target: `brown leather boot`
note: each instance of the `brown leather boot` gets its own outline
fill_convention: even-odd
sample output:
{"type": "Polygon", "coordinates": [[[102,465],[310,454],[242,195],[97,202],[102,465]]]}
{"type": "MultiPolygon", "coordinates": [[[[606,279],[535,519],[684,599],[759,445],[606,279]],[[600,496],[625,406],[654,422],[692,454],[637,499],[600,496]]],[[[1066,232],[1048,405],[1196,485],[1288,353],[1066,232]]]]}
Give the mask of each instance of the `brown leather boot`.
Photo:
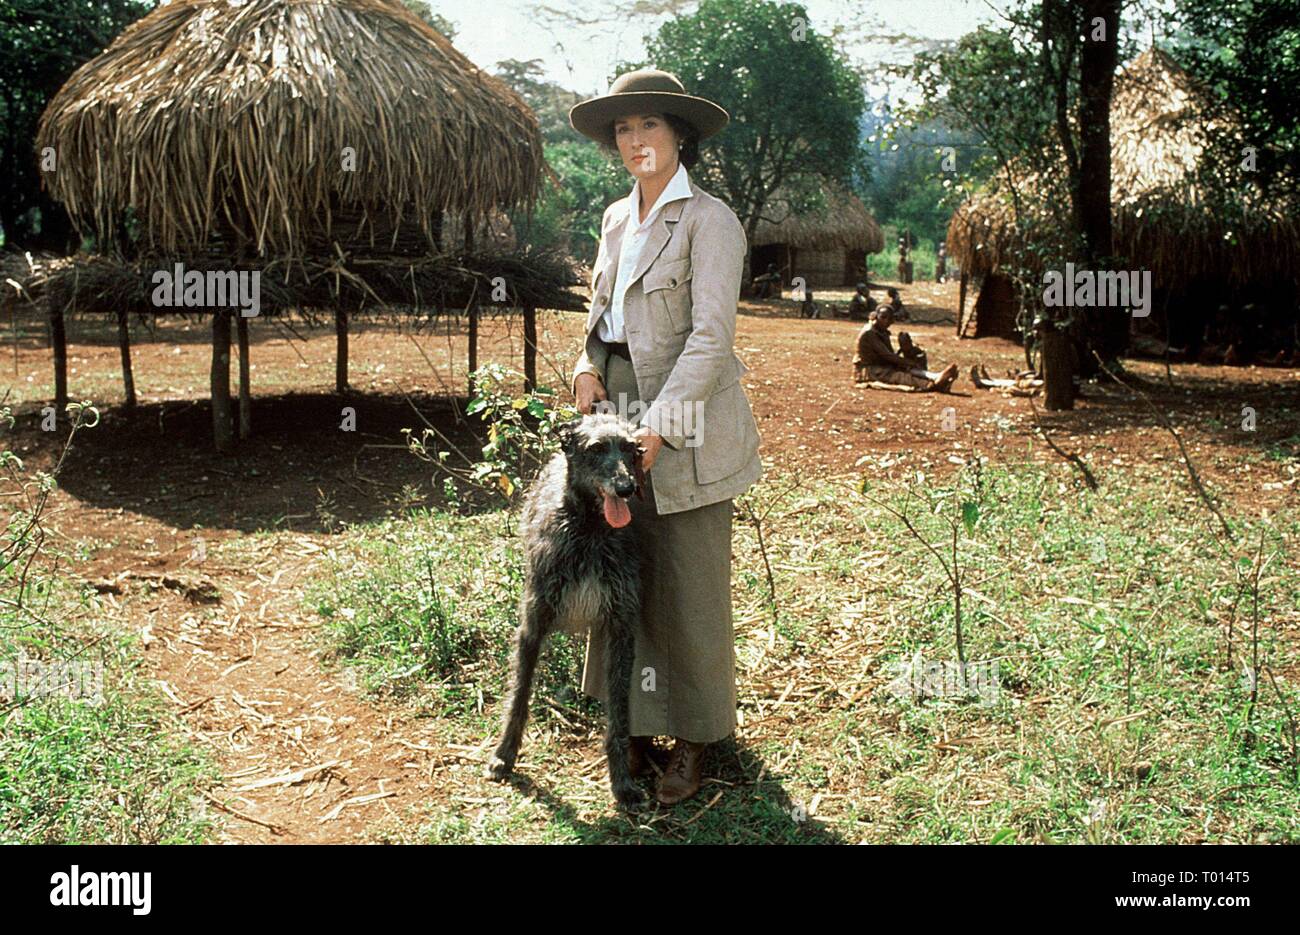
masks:
{"type": "Polygon", "coordinates": [[[707,744],[690,742],[677,737],[666,769],[658,784],[657,797],[660,804],[673,805],[693,795],[699,790],[701,783],[701,765],[707,744]]]}
{"type": "Polygon", "coordinates": [[[629,741],[628,757],[629,773],[634,778],[638,778],[650,772],[651,751],[653,747],[652,738],[647,736],[630,736],[629,741]]]}

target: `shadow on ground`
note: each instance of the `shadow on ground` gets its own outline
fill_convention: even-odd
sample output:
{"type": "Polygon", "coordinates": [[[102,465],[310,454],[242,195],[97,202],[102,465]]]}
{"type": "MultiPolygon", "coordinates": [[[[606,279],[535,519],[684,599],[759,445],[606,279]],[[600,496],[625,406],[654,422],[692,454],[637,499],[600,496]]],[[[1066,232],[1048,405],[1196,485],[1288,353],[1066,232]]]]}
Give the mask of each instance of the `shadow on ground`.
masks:
{"type": "MultiPolygon", "coordinates": [[[[462,416],[467,398],[362,394],[292,394],[253,398],[252,435],[227,456],[213,450],[211,406],[204,400],[102,408],[100,424],[80,431],[60,475],[61,488],[84,503],[105,510],[123,509],[158,519],[178,529],[207,528],[247,532],[282,529],[319,532],[337,531],[341,524],[379,519],[417,493],[428,506],[442,505],[442,474],[407,451],[403,427],[420,436],[426,419],[471,459],[479,456],[483,442],[477,418],[462,416]],[[355,431],[343,431],[344,407],[355,408],[355,431]]],[[[12,445],[26,459],[35,451],[42,468],[49,465],[66,435],[41,431],[38,407],[20,406],[12,445]]]]}
{"type": "MultiPolygon", "coordinates": [[[[702,765],[705,781],[697,795],[672,807],[659,805],[654,799],[654,778],[645,776],[639,783],[650,798],[649,806],[632,818],[616,813],[610,797],[606,817],[591,822],[579,818],[577,809],[546,779],[517,771],[508,782],[515,794],[531,797],[551,813],[553,822],[571,830],[579,843],[681,843],[718,844],[795,843],[837,844],[850,843],[813,815],[807,815],[808,804],[791,800],[779,774],[773,774],[761,758],[735,741],[734,736],[709,747],[702,765]]],[[[602,788],[608,789],[608,781],[602,772],[602,788]]]]}

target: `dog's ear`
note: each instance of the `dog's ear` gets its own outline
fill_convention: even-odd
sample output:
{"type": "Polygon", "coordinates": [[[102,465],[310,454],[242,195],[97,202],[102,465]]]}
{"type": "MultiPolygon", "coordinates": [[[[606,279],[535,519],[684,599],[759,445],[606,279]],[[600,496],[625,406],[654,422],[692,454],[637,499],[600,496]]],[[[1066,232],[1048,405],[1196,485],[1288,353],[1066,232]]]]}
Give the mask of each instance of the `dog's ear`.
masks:
{"type": "Polygon", "coordinates": [[[582,415],[557,425],[556,434],[562,449],[568,454],[572,454],[577,430],[582,422],[582,415]]]}

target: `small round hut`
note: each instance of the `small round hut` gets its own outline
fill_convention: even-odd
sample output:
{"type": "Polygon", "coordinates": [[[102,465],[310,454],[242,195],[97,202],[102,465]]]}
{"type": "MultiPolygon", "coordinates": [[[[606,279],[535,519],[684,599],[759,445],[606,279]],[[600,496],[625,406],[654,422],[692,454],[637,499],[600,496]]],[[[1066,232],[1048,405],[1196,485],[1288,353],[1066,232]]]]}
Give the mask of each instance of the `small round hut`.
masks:
{"type": "MultiPolygon", "coordinates": [[[[1207,141],[1202,89],[1168,56],[1153,47],[1117,74],[1111,108],[1113,237],[1115,252],[1135,268],[1151,270],[1157,318],[1177,309],[1169,318],[1171,343],[1195,342],[1211,309],[1224,302],[1239,304],[1257,297],[1293,304],[1300,270],[1300,226],[1285,206],[1254,199],[1237,205],[1232,213],[1219,210],[1199,167],[1207,141]]],[[[1012,278],[1017,266],[1029,281],[1041,281],[1043,256],[1058,239],[1068,216],[1068,204],[1046,204],[1036,195],[1052,187],[1011,169],[1022,210],[1018,219],[1011,184],[994,184],[979,192],[955,212],[947,232],[948,257],[960,264],[963,287],[971,280],[979,291],[969,311],[963,289],[958,334],[1011,337],[1015,334],[1019,297],[1012,278]]]]}
{"type": "Polygon", "coordinates": [[[802,212],[793,207],[799,201],[780,189],[765,205],[751,242],[750,268],[753,275],[761,274],[774,264],[787,284],[793,276],[803,276],[809,288],[832,288],[849,287],[865,277],[866,255],[882,251],[884,245],[882,231],[865,204],[853,193],[833,183],[824,183],[817,195],[824,207],[802,212]]]}
{"type": "Polygon", "coordinates": [[[153,314],[179,308],[158,303],[176,298],[185,309],[213,315],[213,427],[219,449],[230,446],[233,428],[227,393],[231,320],[239,323],[242,403],[247,387],[247,310],[212,306],[213,290],[157,287],[159,271],[203,278],[253,271],[260,272],[260,315],[291,308],[332,310],[339,341],[337,389],[347,388],[347,315],[365,306],[469,310],[471,370],[478,308],[503,276],[507,295],[496,307],[524,308],[526,355],[533,308],[582,308],[566,287],[579,281],[549,259],[504,252],[476,253],[475,229],[483,246],[503,243],[490,235],[507,210],[530,211],[546,169],[537,119],[517,93],[467,60],[447,39],[394,0],[172,0],[127,28],[103,53],[78,69],[49,103],[38,130],[37,149],[57,157],[44,182],[83,232],[94,236],[98,255],[77,261],[100,277],[63,277],[64,291],[50,284],[52,325],[71,301],[82,311],[153,314]]]}

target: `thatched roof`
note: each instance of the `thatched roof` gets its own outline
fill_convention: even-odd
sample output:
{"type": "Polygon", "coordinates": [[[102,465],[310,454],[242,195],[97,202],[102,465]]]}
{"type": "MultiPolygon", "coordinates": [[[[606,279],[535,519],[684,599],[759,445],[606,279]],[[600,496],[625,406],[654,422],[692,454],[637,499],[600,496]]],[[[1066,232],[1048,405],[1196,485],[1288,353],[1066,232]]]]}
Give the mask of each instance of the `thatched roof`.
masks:
{"type": "Polygon", "coordinates": [[[847,249],[862,249],[869,253],[878,253],[884,246],[882,231],[866,206],[856,195],[833,183],[824,183],[820,194],[826,206],[823,210],[798,213],[790,210],[789,196],[780,191],[768,200],[756,229],[751,248],[776,243],[818,250],[847,249]]]}
{"type": "MultiPolygon", "coordinates": [[[[1295,276],[1300,269],[1300,230],[1294,213],[1281,204],[1267,204],[1257,198],[1230,213],[1214,205],[1213,180],[1201,180],[1200,159],[1208,142],[1202,90],[1166,54],[1151,48],[1117,75],[1111,109],[1113,235],[1115,252],[1152,272],[1155,285],[1161,287],[1201,276],[1214,276],[1232,284],[1295,276]]],[[[1033,253],[1021,252],[1027,243],[1054,243],[1068,223],[1069,204],[1043,204],[1033,196],[1050,188],[1013,169],[1016,185],[1027,206],[1024,231],[1016,232],[1009,186],[996,183],[975,195],[954,213],[947,235],[948,255],[973,275],[982,275],[1017,262],[1034,265],[1033,253]]]]}
{"type": "MultiPolygon", "coordinates": [[[[475,305],[486,316],[522,307],[586,311],[586,300],[569,289],[584,280],[570,258],[558,250],[526,247],[514,251],[489,246],[472,253],[444,252],[409,258],[370,256],[283,258],[245,264],[240,268],[260,271],[260,316],[274,316],[293,310],[314,321],[317,310],[345,307],[350,315],[417,312],[430,317],[475,305]],[[503,282],[507,293],[498,301],[494,289],[503,282]]],[[[155,272],[172,269],[172,260],[134,259],[94,254],[62,256],[0,253],[0,299],[45,304],[64,315],[134,313],[148,318],[160,314],[207,314],[211,309],[154,305],[155,272]]],[[[230,273],[229,259],[214,253],[173,258],[188,271],[230,273]]]]}
{"type": "Polygon", "coordinates": [[[384,232],[414,230],[431,244],[439,210],[486,216],[495,208],[531,207],[544,166],[538,121],[525,103],[501,81],[475,66],[442,36],[394,0],[172,0],[127,28],[103,53],[77,70],[48,105],[38,131],[37,148],[54,147],[58,170],[45,176],[53,196],[63,202],[80,227],[110,241],[128,208],[133,208],[151,248],[170,254],[203,248],[215,239],[234,251],[270,257],[324,252],[333,239],[361,237],[372,222],[384,232]],[[355,153],[355,169],[344,168],[348,153],[355,153]]]}

